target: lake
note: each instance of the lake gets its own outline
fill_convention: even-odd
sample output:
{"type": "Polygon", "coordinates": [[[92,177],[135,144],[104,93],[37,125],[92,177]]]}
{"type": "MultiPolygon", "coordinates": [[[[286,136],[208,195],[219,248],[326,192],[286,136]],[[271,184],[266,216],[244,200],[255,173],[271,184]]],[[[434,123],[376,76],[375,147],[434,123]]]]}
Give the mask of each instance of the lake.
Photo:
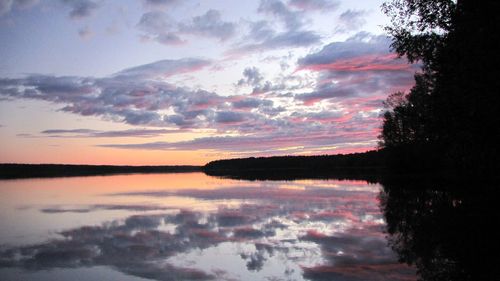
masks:
{"type": "Polygon", "coordinates": [[[40,179],[6,180],[0,182],[0,280],[416,280],[416,269],[398,262],[398,254],[389,247],[385,216],[389,201],[382,185],[352,180],[249,181],[211,177],[201,173],[125,175],[40,179]]]}

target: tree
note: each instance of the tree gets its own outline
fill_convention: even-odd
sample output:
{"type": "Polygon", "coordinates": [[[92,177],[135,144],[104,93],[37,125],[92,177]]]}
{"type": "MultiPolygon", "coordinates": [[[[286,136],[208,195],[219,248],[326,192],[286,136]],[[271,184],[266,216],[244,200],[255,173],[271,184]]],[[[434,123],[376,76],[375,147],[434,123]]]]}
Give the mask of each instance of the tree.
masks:
{"type": "Polygon", "coordinates": [[[500,88],[497,69],[500,62],[498,51],[500,47],[499,28],[500,19],[497,12],[500,7],[500,2],[496,1],[409,0],[394,0],[383,4],[382,9],[391,19],[391,25],[385,28],[393,38],[392,47],[400,56],[404,56],[411,62],[420,62],[423,70],[415,76],[415,86],[402,99],[398,104],[391,106],[384,115],[384,123],[381,138],[382,147],[399,150],[397,157],[405,158],[405,151],[415,151],[424,147],[423,153],[418,153],[419,157],[433,159],[439,156],[440,161],[431,161],[441,168],[484,174],[493,173],[499,166],[498,162],[499,152],[498,147],[500,131],[498,110],[500,103],[498,92],[500,88]]]}

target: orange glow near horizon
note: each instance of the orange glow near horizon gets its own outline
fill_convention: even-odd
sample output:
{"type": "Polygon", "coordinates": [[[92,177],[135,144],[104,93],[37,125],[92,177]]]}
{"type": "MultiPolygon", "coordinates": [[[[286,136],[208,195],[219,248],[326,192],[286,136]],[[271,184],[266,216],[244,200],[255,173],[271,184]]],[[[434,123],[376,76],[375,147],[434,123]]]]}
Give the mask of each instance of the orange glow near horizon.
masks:
{"type": "Polygon", "coordinates": [[[102,165],[203,165],[213,160],[220,159],[213,152],[200,150],[198,151],[159,151],[137,150],[127,150],[103,148],[98,148],[82,146],[65,148],[63,147],[28,147],[22,151],[17,151],[13,148],[5,147],[1,149],[1,157],[0,162],[7,163],[52,164],[50,163],[63,164],[79,164],[102,165]]]}

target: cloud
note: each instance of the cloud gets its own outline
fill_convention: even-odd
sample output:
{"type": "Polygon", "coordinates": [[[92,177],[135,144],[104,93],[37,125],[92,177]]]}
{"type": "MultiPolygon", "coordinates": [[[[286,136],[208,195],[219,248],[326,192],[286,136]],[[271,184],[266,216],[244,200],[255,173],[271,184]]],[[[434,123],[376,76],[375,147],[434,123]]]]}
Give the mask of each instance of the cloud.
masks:
{"type": "Polygon", "coordinates": [[[179,45],[188,42],[181,38],[185,35],[194,35],[215,38],[224,41],[234,36],[236,29],[236,25],[231,22],[223,21],[221,14],[218,10],[210,9],[205,14],[191,18],[189,21],[179,23],[170,18],[164,11],[153,11],[144,13],[136,27],[143,32],[142,38],[146,40],[152,40],[165,45],[179,45]]]}
{"type": "Polygon", "coordinates": [[[177,4],[182,2],[183,1],[175,0],[142,0],[143,4],[148,7],[157,8],[164,8],[171,7],[177,4]]]}
{"type": "Polygon", "coordinates": [[[245,85],[249,85],[254,86],[259,84],[263,80],[263,76],[260,74],[259,70],[255,67],[247,67],[246,69],[245,67],[243,74],[244,78],[243,78],[238,81],[238,86],[245,85]]]}
{"type": "Polygon", "coordinates": [[[143,14],[136,26],[141,30],[148,33],[153,33],[160,34],[166,31],[171,28],[172,28],[173,24],[172,20],[168,16],[166,13],[159,11],[155,11],[149,12],[143,14]]]}
{"type": "Polygon", "coordinates": [[[336,28],[335,29],[336,32],[341,33],[345,33],[354,31],[358,30],[367,23],[364,17],[368,14],[366,11],[362,10],[355,10],[349,9],[344,12],[339,16],[338,20],[338,24],[336,28]]]}
{"type": "Polygon", "coordinates": [[[229,111],[221,111],[216,113],[215,121],[219,123],[234,123],[243,122],[245,119],[245,114],[237,112],[229,111]]]}
{"type": "Polygon", "coordinates": [[[218,10],[210,9],[204,15],[198,16],[193,17],[189,23],[180,23],[179,28],[180,32],[185,33],[209,37],[213,37],[218,39],[222,41],[226,40],[234,35],[236,28],[235,24],[230,22],[226,22],[221,19],[221,14],[218,10]]]}
{"type": "Polygon", "coordinates": [[[320,0],[289,0],[289,5],[302,10],[309,11],[327,11],[336,10],[340,4],[338,1],[320,0]]]}
{"type": "Polygon", "coordinates": [[[288,48],[305,47],[313,45],[319,43],[322,37],[313,31],[294,31],[286,31],[274,34],[274,36],[268,37],[261,41],[250,43],[243,42],[227,52],[227,54],[243,54],[255,52],[275,49],[288,48]]]}
{"type": "Polygon", "coordinates": [[[46,207],[39,210],[43,213],[53,214],[64,213],[85,213],[103,210],[114,210],[135,211],[140,211],[142,212],[147,211],[151,211],[168,210],[169,208],[164,207],[160,206],[148,205],[134,205],[112,204],[97,204],[95,205],[74,207],[66,207],[62,206],[52,207],[46,207]]]}
{"type": "Polygon", "coordinates": [[[301,66],[305,67],[313,65],[319,65],[331,63],[343,59],[350,59],[373,54],[380,55],[380,54],[385,55],[391,54],[390,47],[391,42],[390,38],[384,35],[374,35],[364,32],[360,32],[343,42],[334,42],[325,46],[318,52],[310,54],[298,61],[301,66]]]}
{"type": "Polygon", "coordinates": [[[258,8],[258,12],[272,17],[271,21],[275,22],[276,20],[284,25],[285,29],[280,31],[275,30],[271,25],[269,21],[264,20],[253,22],[249,22],[249,32],[245,38],[239,43],[235,44],[233,48],[225,53],[232,55],[236,54],[239,55],[255,52],[275,49],[286,48],[307,47],[319,43],[322,37],[312,30],[304,30],[306,19],[304,11],[293,10],[280,0],[261,0],[258,8]]]}
{"type": "MultiPolygon", "coordinates": [[[[384,36],[377,36],[366,33],[359,33],[345,41],[330,43],[298,60],[298,66],[295,72],[266,80],[258,68],[250,66],[243,71],[243,77],[233,84],[252,87],[252,91],[245,95],[224,95],[203,89],[180,86],[173,82],[214,64],[210,60],[195,58],[164,60],[125,69],[107,77],[54,76],[50,75],[29,75],[18,78],[0,78],[0,99],[31,99],[45,101],[60,105],[59,110],[84,116],[96,116],[106,120],[144,127],[163,127],[166,131],[146,131],[140,129],[122,132],[80,131],[41,135],[56,137],[146,137],[183,130],[209,129],[212,133],[206,137],[176,142],[102,143],[100,147],[153,150],[218,150],[236,155],[261,154],[276,155],[306,153],[332,153],[338,151],[361,151],[376,146],[380,127],[380,109],[387,94],[397,90],[407,90],[413,83],[413,74],[416,68],[396,58],[389,50],[389,39],[384,36]]],[[[275,33],[266,43],[273,42],[283,34],[275,33]]],[[[291,42],[304,43],[299,36],[291,42]]],[[[35,135],[23,135],[27,137],[38,137],[35,135]]],[[[297,31],[284,32],[289,35],[297,31]]],[[[284,40],[286,46],[291,41],[284,40]]]]}
{"type": "Polygon", "coordinates": [[[60,0],[64,5],[70,8],[70,12],[69,15],[71,19],[79,20],[90,16],[99,8],[99,6],[95,1],[87,0],[60,0]]]}
{"type": "Polygon", "coordinates": [[[3,15],[7,13],[11,10],[12,2],[14,1],[10,0],[0,0],[0,15],[3,15]]]}
{"type": "Polygon", "coordinates": [[[252,40],[262,41],[271,37],[276,33],[274,29],[270,27],[269,23],[267,21],[261,20],[262,21],[254,22],[249,22],[250,26],[249,39],[252,40]]]}
{"type": "Polygon", "coordinates": [[[308,55],[298,60],[298,70],[308,70],[321,73],[321,82],[317,84],[316,89],[311,92],[296,95],[295,98],[308,104],[312,104],[325,99],[377,96],[382,100],[388,93],[398,90],[407,90],[413,82],[413,75],[417,68],[401,59],[397,59],[397,55],[390,52],[390,39],[383,35],[376,36],[365,32],[361,32],[342,42],[334,42],[325,46],[319,51],[308,55]]]}
{"type": "Polygon", "coordinates": [[[156,73],[157,67],[149,67],[126,70],[113,77],[101,78],[38,76],[32,76],[16,79],[0,79],[0,94],[7,97],[36,99],[48,101],[58,104],[66,104],[60,110],[87,116],[91,115],[104,117],[134,125],[170,126],[176,125],[169,121],[169,115],[157,113],[163,109],[172,109],[174,113],[183,118],[187,122],[191,122],[192,126],[197,127],[203,124],[202,118],[210,117],[214,109],[201,110],[221,98],[217,94],[201,90],[190,90],[173,86],[167,83],[135,79],[139,77],[148,77],[152,75],[163,73],[169,75],[173,74],[160,67],[160,71],[156,73]]]}
{"type": "Polygon", "coordinates": [[[192,58],[183,58],[185,59],[171,60],[165,60],[157,61],[152,63],[130,68],[125,69],[113,75],[117,78],[134,79],[165,78],[175,75],[185,73],[194,72],[199,70],[210,65],[211,61],[202,59],[192,58]]]}
{"type": "MultiPolygon", "coordinates": [[[[370,142],[377,135],[378,130],[371,131],[364,128],[365,132],[336,133],[298,131],[291,134],[264,134],[260,136],[242,136],[210,137],[198,138],[189,141],[171,142],[155,142],[128,144],[103,144],[97,146],[102,147],[129,149],[160,150],[194,150],[207,149],[234,152],[254,152],[256,151],[269,152],[288,147],[300,147],[299,151],[305,151],[310,148],[315,148],[323,146],[333,146],[348,142],[370,142]]],[[[238,115],[236,116],[226,116],[218,122],[241,122],[243,117],[238,115]]],[[[369,125],[378,127],[378,123],[369,125]]]]}
{"type": "MultiPolygon", "coordinates": [[[[78,20],[92,16],[100,6],[97,1],[87,0],[59,0],[65,7],[69,8],[69,17],[74,20],[78,20]]],[[[20,9],[26,9],[34,6],[38,4],[40,0],[0,0],[0,16],[4,15],[10,12],[13,8],[20,9]]]]}
{"type": "Polygon", "coordinates": [[[262,106],[267,106],[272,107],[274,103],[270,100],[266,100],[253,98],[245,98],[232,102],[232,106],[237,109],[251,109],[258,108],[262,106]]]}
{"type": "Polygon", "coordinates": [[[0,16],[4,15],[8,13],[14,8],[21,9],[25,9],[31,7],[35,5],[40,1],[37,0],[0,0],[0,16]]]}
{"type": "Polygon", "coordinates": [[[271,15],[277,19],[283,22],[288,30],[297,30],[301,28],[304,24],[303,20],[305,16],[300,12],[290,10],[289,7],[279,0],[261,0],[258,8],[258,12],[271,15]]]}
{"type": "Polygon", "coordinates": [[[170,134],[174,133],[185,132],[185,130],[179,129],[132,129],[124,130],[108,131],[104,131],[89,129],[49,129],[49,130],[40,131],[40,135],[24,134],[17,136],[28,137],[39,137],[62,138],[104,138],[127,137],[135,137],[144,138],[155,137],[160,136],[164,134],[170,134]]]}
{"type": "Polygon", "coordinates": [[[143,38],[147,40],[153,40],[161,44],[168,45],[178,45],[186,43],[178,36],[174,30],[175,22],[165,13],[161,11],[154,11],[152,12],[148,12],[143,14],[136,27],[144,33],[143,38]]]}

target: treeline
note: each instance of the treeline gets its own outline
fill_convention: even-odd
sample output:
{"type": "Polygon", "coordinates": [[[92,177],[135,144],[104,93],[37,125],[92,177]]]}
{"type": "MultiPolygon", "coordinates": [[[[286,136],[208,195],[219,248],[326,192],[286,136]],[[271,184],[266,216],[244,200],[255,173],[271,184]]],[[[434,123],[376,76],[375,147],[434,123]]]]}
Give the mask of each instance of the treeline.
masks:
{"type": "Polygon", "coordinates": [[[218,160],[210,162],[203,167],[203,171],[209,175],[252,180],[289,180],[311,178],[361,179],[371,181],[375,181],[385,170],[385,152],[382,150],[374,150],[363,153],[342,154],[336,155],[308,156],[287,156],[265,157],[254,158],[256,157],[222,160],[218,160]]]}
{"type": "Polygon", "coordinates": [[[193,172],[202,170],[200,166],[124,166],[102,165],[75,165],[53,164],[0,164],[0,179],[28,178],[49,177],[91,176],[96,175],[126,174],[137,173],[166,173],[193,172]]]}
{"type": "Polygon", "coordinates": [[[386,28],[393,39],[392,48],[401,56],[413,63],[421,63],[421,71],[415,75],[415,86],[407,93],[394,93],[386,100],[387,110],[384,115],[381,146],[389,152],[391,167],[406,167],[410,169],[418,169],[449,170],[461,175],[466,174],[477,176],[494,176],[498,174],[500,153],[500,113],[500,82],[498,68],[500,61],[500,18],[498,11],[500,7],[500,1],[429,0],[392,0],[383,5],[384,12],[392,18],[392,24],[386,28]]]}

